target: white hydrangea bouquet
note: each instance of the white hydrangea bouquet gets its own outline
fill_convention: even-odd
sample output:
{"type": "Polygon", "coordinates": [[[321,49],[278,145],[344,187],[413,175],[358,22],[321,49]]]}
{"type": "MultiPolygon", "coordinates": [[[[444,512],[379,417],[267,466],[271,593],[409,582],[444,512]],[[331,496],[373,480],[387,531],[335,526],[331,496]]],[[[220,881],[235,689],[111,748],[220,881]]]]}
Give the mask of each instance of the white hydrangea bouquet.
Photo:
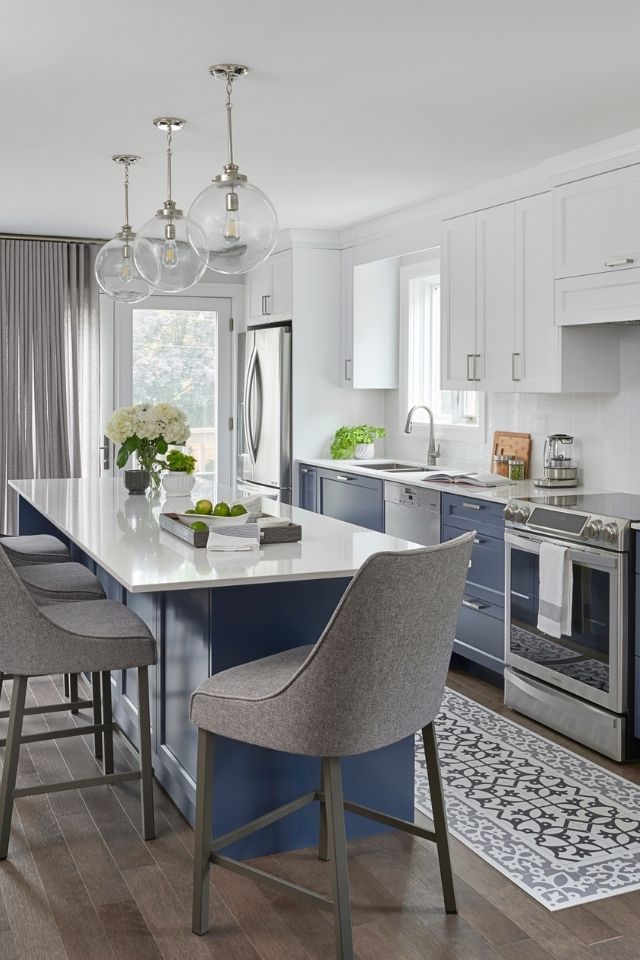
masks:
{"type": "Polygon", "coordinates": [[[167,452],[169,444],[180,445],[184,444],[190,435],[190,429],[184,411],[168,403],[149,404],[140,403],[126,407],[121,407],[112,414],[106,426],[106,434],[113,442],[121,445],[116,460],[118,467],[123,468],[131,455],[135,453],[140,469],[149,471],[153,483],[159,486],[161,470],[167,467],[163,457],[167,452]]]}

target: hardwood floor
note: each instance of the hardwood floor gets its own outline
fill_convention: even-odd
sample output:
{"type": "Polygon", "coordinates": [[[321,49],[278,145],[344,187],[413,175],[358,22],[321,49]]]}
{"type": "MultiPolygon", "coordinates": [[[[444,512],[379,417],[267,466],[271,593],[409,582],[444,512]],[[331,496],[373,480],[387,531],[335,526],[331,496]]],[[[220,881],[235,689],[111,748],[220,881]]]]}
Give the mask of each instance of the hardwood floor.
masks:
{"type": "MultiPolygon", "coordinates": [[[[214,870],[211,894],[211,933],[200,939],[190,932],[192,830],[160,788],[156,788],[158,839],[146,845],[140,837],[138,784],[18,799],[9,860],[0,865],[0,960],[225,960],[330,960],[334,955],[331,915],[225,871],[214,870]]],[[[350,844],[349,856],[356,956],[362,960],[631,960],[640,956],[640,891],[551,914],[457,841],[452,840],[459,910],[458,916],[446,916],[443,908],[434,847],[403,835],[395,834],[350,844]]],[[[89,776],[96,770],[89,737],[23,747],[18,780],[23,785],[69,776],[89,776]]],[[[287,878],[329,893],[327,867],[309,850],[255,861],[287,878]]],[[[456,669],[448,681],[453,688],[514,719],[501,705],[501,691],[456,669]]],[[[53,681],[45,677],[30,684],[30,704],[49,702],[62,694],[53,681]]],[[[572,749],[640,783],[639,765],[620,767],[572,744],[572,749]]],[[[131,764],[131,754],[118,737],[115,767],[122,770],[131,764]]],[[[42,728],[42,718],[27,718],[28,733],[42,728]]],[[[52,715],[47,722],[50,727],[66,725],[67,717],[52,715]]],[[[520,722],[568,744],[530,721],[520,722]]]]}

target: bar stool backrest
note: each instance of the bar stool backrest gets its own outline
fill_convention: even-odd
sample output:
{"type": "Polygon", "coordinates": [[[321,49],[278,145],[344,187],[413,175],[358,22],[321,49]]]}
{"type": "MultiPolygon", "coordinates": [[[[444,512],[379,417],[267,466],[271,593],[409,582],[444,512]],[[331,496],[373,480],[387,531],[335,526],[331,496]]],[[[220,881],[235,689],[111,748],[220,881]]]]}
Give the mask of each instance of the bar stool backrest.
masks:
{"type": "Polygon", "coordinates": [[[355,576],[322,635],[286,688],[278,693],[268,720],[290,726],[293,717],[298,751],[319,756],[342,756],[368,751],[396,742],[428,725],[439,714],[474,536],[473,532],[441,545],[403,552],[383,552],[370,557],[355,576]]]}

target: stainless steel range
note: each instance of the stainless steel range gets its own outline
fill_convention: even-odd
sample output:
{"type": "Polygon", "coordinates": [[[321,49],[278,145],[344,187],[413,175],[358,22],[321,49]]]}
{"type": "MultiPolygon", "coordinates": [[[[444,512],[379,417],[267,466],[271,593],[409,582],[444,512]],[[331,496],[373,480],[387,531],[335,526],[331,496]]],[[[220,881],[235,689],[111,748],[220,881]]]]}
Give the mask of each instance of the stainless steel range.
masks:
{"type": "Polygon", "coordinates": [[[640,497],[625,494],[571,495],[539,496],[510,501],[505,508],[506,533],[505,638],[506,651],[505,704],[615,759],[628,759],[633,753],[632,697],[632,657],[629,648],[631,523],[640,520],[640,497]],[[550,637],[537,628],[539,593],[539,559],[541,544],[547,540],[568,548],[573,574],[570,632],[560,638],[550,637]]]}

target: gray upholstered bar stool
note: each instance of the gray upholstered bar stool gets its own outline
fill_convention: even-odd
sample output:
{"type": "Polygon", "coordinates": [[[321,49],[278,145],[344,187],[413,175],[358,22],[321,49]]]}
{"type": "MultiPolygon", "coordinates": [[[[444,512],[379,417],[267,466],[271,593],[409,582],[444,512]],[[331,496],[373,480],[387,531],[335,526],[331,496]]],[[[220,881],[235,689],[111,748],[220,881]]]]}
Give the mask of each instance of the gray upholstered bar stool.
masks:
{"type": "Polygon", "coordinates": [[[141,779],[143,837],[151,840],[155,834],[153,805],[148,676],[148,666],[156,662],[156,648],[154,639],[144,622],[123,604],[107,600],[98,600],[37,605],[9,561],[4,551],[0,549],[0,665],[14,677],[0,796],[0,860],[7,858],[14,798],[134,779],[141,779]],[[140,770],[123,773],[107,773],[94,778],[41,785],[16,790],[15,786],[21,742],[32,742],[114,730],[112,721],[21,737],[28,678],[53,674],[89,672],[105,677],[110,691],[110,670],[138,668],[138,711],[140,770]]]}
{"type": "MultiPolygon", "coordinates": [[[[30,536],[0,537],[0,548],[4,550],[20,578],[39,605],[51,603],[104,599],[105,594],[99,579],[82,564],[71,561],[70,553],[63,542],[50,535],[32,535],[30,536]]],[[[64,674],[64,693],[70,700],[69,709],[76,715],[81,707],[93,707],[94,723],[100,723],[102,710],[99,674],[92,676],[92,696],[90,700],[79,699],[78,674],[64,674]]],[[[102,737],[95,734],[95,754],[98,759],[103,756],[102,737]]],[[[3,688],[4,680],[11,678],[0,672],[0,695],[3,688]]],[[[8,712],[0,710],[0,718],[8,716],[8,712]]],[[[46,706],[41,712],[49,712],[46,706]]]]}
{"type": "Polygon", "coordinates": [[[353,955],[344,809],[436,842],[446,911],[456,911],[444,799],[440,777],[434,720],[440,709],[474,534],[469,533],[445,544],[401,553],[380,553],[371,557],[354,577],[317,644],[297,648],[221,672],[203,683],[192,695],[191,720],[198,728],[198,746],[193,908],[193,931],[201,935],[207,931],[210,862],[276,886],[334,912],[338,960],[351,960],[353,955]],[[212,841],[213,760],[215,734],[271,749],[321,758],[321,789],[212,841]],[[433,808],[434,832],[342,799],[341,758],[381,748],[414,734],[422,730],[433,808]],[[332,900],[273,877],[218,853],[224,847],[314,800],[320,800],[320,858],[332,860],[332,900]]]}

